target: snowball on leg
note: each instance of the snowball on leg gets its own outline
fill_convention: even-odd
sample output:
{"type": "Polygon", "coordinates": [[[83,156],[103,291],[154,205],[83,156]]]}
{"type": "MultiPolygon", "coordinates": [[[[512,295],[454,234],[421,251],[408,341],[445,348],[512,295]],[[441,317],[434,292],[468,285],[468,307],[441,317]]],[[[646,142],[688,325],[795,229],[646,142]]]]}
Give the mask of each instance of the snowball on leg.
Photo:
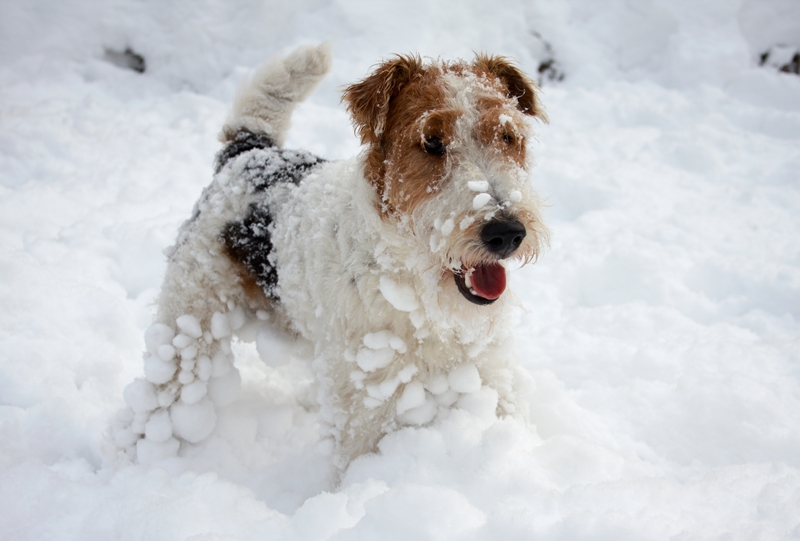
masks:
{"type": "Polygon", "coordinates": [[[181,401],[174,403],[170,408],[170,417],[175,435],[191,443],[197,443],[208,437],[213,431],[215,427],[217,418],[214,405],[207,397],[194,404],[187,404],[181,401]]]}

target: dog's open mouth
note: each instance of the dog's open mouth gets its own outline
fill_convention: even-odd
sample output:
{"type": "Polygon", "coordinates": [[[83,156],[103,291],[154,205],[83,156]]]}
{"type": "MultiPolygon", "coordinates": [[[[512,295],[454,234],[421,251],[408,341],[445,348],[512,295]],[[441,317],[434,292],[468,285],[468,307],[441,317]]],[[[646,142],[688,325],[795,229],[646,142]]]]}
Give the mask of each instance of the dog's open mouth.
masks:
{"type": "Polygon", "coordinates": [[[460,273],[453,272],[455,281],[459,290],[466,299],[476,304],[483,305],[491,304],[499,298],[506,289],[506,268],[498,262],[477,265],[469,269],[462,268],[460,273]]]}

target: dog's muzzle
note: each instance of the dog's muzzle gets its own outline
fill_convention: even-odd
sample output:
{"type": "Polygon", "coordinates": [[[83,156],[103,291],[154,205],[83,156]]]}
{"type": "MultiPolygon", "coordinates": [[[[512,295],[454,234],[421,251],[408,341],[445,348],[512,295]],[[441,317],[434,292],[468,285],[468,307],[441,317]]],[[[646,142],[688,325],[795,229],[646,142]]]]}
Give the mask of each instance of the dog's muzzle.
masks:
{"type": "Polygon", "coordinates": [[[480,236],[483,243],[488,252],[497,256],[498,261],[476,265],[470,269],[462,268],[460,273],[454,273],[454,278],[459,290],[466,299],[473,303],[480,305],[487,305],[496,301],[506,289],[506,269],[499,261],[512,255],[521,245],[526,235],[526,230],[522,223],[517,220],[511,220],[494,220],[485,225],[481,231],[480,236]]]}

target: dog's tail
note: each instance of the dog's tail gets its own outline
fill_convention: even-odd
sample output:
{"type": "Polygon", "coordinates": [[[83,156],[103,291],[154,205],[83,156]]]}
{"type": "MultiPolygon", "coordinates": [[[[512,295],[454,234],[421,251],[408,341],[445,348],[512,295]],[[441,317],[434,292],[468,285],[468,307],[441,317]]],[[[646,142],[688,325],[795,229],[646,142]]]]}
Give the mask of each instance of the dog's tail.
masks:
{"type": "Polygon", "coordinates": [[[330,68],[331,60],[330,47],[326,42],[319,46],[300,46],[285,57],[276,57],[261,66],[249,80],[244,82],[238,90],[232,109],[220,135],[220,140],[224,143],[235,140],[240,132],[245,131],[258,135],[265,135],[277,145],[282,146],[290,124],[290,118],[295,106],[310,94],[330,68]]]}

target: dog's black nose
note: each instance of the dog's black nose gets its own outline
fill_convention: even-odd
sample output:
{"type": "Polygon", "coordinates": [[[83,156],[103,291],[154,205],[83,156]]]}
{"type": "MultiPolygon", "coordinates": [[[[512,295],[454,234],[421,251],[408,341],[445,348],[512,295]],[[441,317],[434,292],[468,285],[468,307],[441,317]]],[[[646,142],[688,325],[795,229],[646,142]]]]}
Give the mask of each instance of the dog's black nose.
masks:
{"type": "Polygon", "coordinates": [[[526,235],[526,230],[522,223],[517,220],[493,220],[481,229],[481,238],[488,250],[493,253],[497,254],[502,258],[507,258],[518,249],[526,235]]]}

